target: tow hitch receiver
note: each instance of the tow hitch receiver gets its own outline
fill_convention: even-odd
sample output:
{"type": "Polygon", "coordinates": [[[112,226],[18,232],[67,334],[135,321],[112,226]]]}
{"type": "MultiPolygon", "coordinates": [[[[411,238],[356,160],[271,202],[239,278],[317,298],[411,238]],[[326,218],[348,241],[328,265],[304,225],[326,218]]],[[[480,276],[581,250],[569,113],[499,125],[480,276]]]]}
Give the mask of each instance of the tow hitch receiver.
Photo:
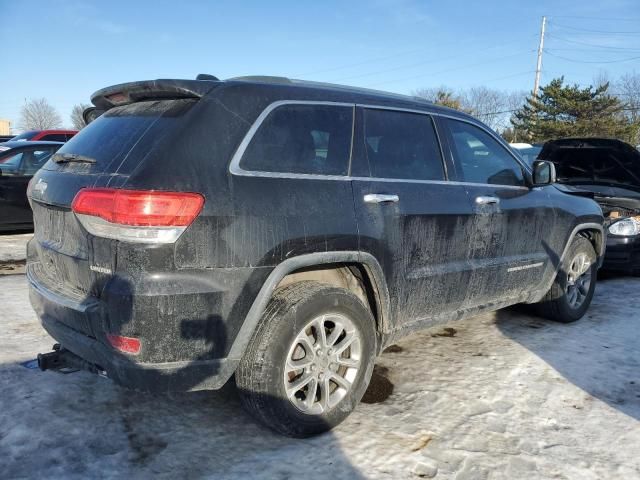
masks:
{"type": "Polygon", "coordinates": [[[84,370],[101,375],[106,376],[106,372],[102,368],[79,357],[70,351],[63,348],[58,344],[54,344],[52,352],[37,354],[38,367],[43,371],[48,370],[53,370],[65,374],[72,373],[80,370],[84,370]]]}

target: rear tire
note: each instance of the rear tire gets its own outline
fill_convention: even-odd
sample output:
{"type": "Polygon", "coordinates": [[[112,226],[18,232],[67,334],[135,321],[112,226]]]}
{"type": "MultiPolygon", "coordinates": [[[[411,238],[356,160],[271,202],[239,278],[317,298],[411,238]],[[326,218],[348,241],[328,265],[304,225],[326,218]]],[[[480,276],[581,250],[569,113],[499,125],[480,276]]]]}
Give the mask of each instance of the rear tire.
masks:
{"type": "Polygon", "coordinates": [[[257,420],[279,433],[294,437],[306,437],[329,430],[344,420],[359,402],[366,390],[372,374],[376,344],[374,319],[369,309],[350,291],[311,281],[304,281],[278,289],[270,301],[236,372],[236,381],[242,404],[257,420]]]}
{"type": "Polygon", "coordinates": [[[552,286],[543,299],[536,307],[538,314],[545,318],[564,323],[574,322],[583,317],[589,307],[595,290],[597,274],[597,257],[593,246],[588,239],[576,235],[563,261],[560,269],[552,286]]]}

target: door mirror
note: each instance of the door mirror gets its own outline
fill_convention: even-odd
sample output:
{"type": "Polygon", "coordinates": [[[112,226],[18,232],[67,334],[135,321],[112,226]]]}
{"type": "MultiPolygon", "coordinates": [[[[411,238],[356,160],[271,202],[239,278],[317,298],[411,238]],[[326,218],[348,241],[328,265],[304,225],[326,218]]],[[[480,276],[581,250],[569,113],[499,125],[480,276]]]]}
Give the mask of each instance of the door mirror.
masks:
{"type": "Polygon", "coordinates": [[[539,186],[548,185],[556,182],[556,172],[555,165],[551,162],[538,160],[533,163],[533,171],[532,178],[534,186],[539,186]]]}

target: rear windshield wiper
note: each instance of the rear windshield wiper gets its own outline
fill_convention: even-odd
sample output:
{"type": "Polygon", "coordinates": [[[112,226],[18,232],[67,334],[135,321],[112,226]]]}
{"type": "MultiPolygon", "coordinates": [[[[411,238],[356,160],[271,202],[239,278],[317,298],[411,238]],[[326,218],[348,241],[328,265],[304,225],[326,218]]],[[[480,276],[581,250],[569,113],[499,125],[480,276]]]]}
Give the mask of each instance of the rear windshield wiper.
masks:
{"type": "Polygon", "coordinates": [[[88,163],[95,164],[96,160],[90,157],[78,154],[66,153],[57,153],[53,155],[52,160],[56,163],[69,163],[73,162],[82,163],[88,163]]]}

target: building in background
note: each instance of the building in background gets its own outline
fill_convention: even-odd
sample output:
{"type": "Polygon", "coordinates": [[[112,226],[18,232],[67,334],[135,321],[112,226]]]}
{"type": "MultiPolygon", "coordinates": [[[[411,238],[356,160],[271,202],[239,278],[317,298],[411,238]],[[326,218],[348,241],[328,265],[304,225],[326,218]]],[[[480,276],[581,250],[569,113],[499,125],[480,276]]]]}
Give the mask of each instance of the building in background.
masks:
{"type": "Polygon", "coordinates": [[[11,124],[10,120],[0,119],[0,135],[10,135],[11,133],[11,124]]]}

